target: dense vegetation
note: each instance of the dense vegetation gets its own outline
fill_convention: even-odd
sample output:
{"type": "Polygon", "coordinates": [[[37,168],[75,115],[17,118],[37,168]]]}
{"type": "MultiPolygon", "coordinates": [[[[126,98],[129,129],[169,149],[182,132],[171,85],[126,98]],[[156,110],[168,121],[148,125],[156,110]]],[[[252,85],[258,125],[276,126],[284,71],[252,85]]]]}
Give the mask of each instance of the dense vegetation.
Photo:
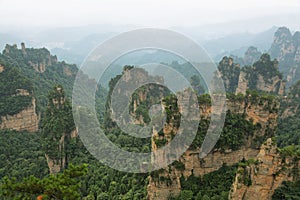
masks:
{"type": "Polygon", "coordinates": [[[23,132],[19,132],[7,130],[0,130],[0,155],[1,159],[0,166],[0,176],[1,180],[4,176],[14,177],[20,180],[25,177],[32,175],[36,176],[41,178],[49,173],[44,155],[42,144],[42,140],[39,134],[33,133],[23,132]]]}
{"type": "Polygon", "coordinates": [[[11,115],[13,115],[19,112],[25,108],[31,105],[32,98],[31,94],[30,96],[18,95],[20,89],[26,90],[30,95],[33,91],[33,87],[29,79],[22,75],[20,71],[16,68],[5,62],[0,58],[0,65],[4,67],[4,71],[0,73],[0,81],[1,79],[0,86],[0,116],[11,115]]]}
{"type": "MultiPolygon", "coordinates": [[[[78,68],[74,65],[68,64],[63,61],[62,62],[58,62],[55,56],[50,55],[50,53],[46,48],[36,49],[30,48],[18,49],[16,45],[6,45],[5,49],[1,55],[0,53],[0,65],[3,65],[6,70],[0,73],[1,79],[0,88],[1,86],[1,93],[5,91],[10,91],[10,94],[15,94],[17,89],[28,89],[29,92],[34,94],[36,101],[36,107],[37,113],[41,113],[42,119],[48,103],[48,94],[52,89],[54,85],[62,85],[66,94],[66,97],[70,98],[72,94],[73,85],[78,68]],[[33,68],[37,65],[45,65],[45,71],[42,73],[33,68]]],[[[24,97],[20,100],[21,97],[14,97],[15,99],[8,98],[7,95],[1,94],[0,98],[6,98],[5,101],[1,99],[0,113],[2,109],[3,111],[0,115],[9,112],[14,114],[21,110],[29,104],[29,97],[24,97]],[[11,106],[7,106],[9,102],[11,106]]],[[[99,85],[96,94],[99,114],[99,118],[103,119],[105,104],[106,90],[99,85]]],[[[86,81],[91,81],[86,77],[86,81]]]]}
{"type": "MultiPolygon", "coordinates": [[[[31,181],[32,184],[39,184],[42,189],[37,192],[44,191],[45,188],[56,187],[64,187],[57,185],[52,186],[51,180],[62,180],[59,173],[56,178],[50,177],[45,157],[45,152],[54,158],[58,156],[58,140],[64,133],[69,133],[74,127],[70,103],[66,98],[64,104],[59,106],[60,100],[57,105],[53,105],[53,98],[60,99],[70,96],[74,78],[74,74],[65,74],[66,68],[72,70],[72,66],[59,62],[47,67],[45,72],[41,73],[35,71],[28,63],[32,57],[23,55],[15,46],[11,46],[9,52],[5,52],[5,55],[1,55],[6,62],[2,64],[8,66],[12,65],[22,74],[31,80],[34,93],[37,100],[39,109],[42,113],[42,123],[43,134],[32,134],[15,132],[6,130],[1,132],[1,142],[4,142],[1,156],[3,160],[1,167],[1,178],[8,176],[1,182],[2,188],[0,198],[7,198],[12,195],[16,198],[20,195],[23,199],[27,194],[31,187],[27,187],[22,190],[19,189],[31,181]],[[67,92],[58,93],[52,86],[58,84],[64,85],[62,90],[67,92]],[[38,177],[25,179],[31,175],[38,177]],[[17,178],[15,182],[13,177],[17,178]]],[[[117,198],[126,199],[145,199],[146,195],[147,175],[122,173],[104,166],[92,156],[90,155],[81,142],[79,138],[73,140],[67,141],[67,147],[62,156],[68,156],[69,167],[73,163],[77,166],[85,163],[89,164],[89,169],[85,176],[79,177],[80,189],[80,198],[87,197],[90,199],[113,199],[117,198]]],[[[107,130],[107,135],[115,143],[123,144],[124,148],[130,147],[132,148],[137,147],[136,152],[143,148],[143,143],[127,138],[128,135],[116,128],[107,130]]],[[[96,101],[98,116],[103,124],[105,111],[103,113],[105,102],[103,100],[106,96],[104,88],[99,87],[96,93],[97,98],[96,101]]],[[[150,141],[147,144],[143,151],[149,151],[150,141]]],[[[39,194],[35,191],[31,191],[29,197],[32,193],[35,197],[39,194]]],[[[42,50],[34,53],[43,55],[45,52],[42,50]]],[[[79,196],[74,188],[74,196],[79,196]]],[[[48,191],[45,197],[51,198],[48,191]]],[[[34,62],[39,62],[39,58],[45,58],[41,56],[34,62]]],[[[23,84],[27,87],[31,84],[23,84]]]]}
{"type": "MultiPolygon", "coordinates": [[[[13,46],[7,46],[6,50],[0,56],[0,64],[6,67],[0,75],[0,116],[17,113],[31,103],[32,96],[15,96],[18,89],[24,89],[37,98],[38,112],[42,113],[41,128],[41,133],[18,132],[9,130],[0,130],[0,176],[2,180],[0,184],[0,199],[31,199],[41,195],[46,199],[117,199],[146,199],[149,174],[135,174],[120,172],[103,165],[96,160],[86,149],[79,138],[70,138],[70,134],[75,128],[71,108],[70,97],[75,76],[77,70],[76,66],[57,61],[46,49],[30,49],[20,50],[13,46]],[[50,176],[44,153],[55,159],[67,158],[67,162],[60,173],[50,176]],[[45,63],[47,66],[45,72],[41,73],[33,69],[32,64],[45,63]],[[59,152],[60,146],[59,140],[64,137],[64,149],[59,152]]],[[[236,173],[237,166],[224,166],[217,171],[207,174],[202,177],[191,176],[186,179],[181,176],[182,191],[178,197],[170,195],[170,199],[226,199],[236,173]]],[[[135,138],[120,130],[111,118],[109,110],[112,90],[121,76],[120,75],[110,80],[107,100],[107,92],[100,85],[96,95],[96,109],[101,124],[105,129],[105,133],[109,139],[123,150],[137,152],[151,152],[151,141],[146,138],[135,138]]],[[[165,106],[167,123],[172,123],[175,127],[179,127],[180,115],[176,97],[167,90],[150,85],[139,88],[133,95],[130,109],[132,116],[136,119],[143,119],[146,125],[150,123],[149,109],[151,105],[159,103],[162,99],[165,106]],[[146,100],[140,101],[140,93],[146,94],[146,100]],[[133,101],[139,102],[134,111],[133,101]]],[[[238,114],[227,111],[225,125],[219,140],[215,148],[224,151],[228,149],[237,150],[262,127],[258,124],[254,125],[251,120],[247,120],[245,114],[238,114]]],[[[283,155],[299,156],[299,110],[295,115],[282,120],[279,124],[279,128],[277,140],[283,155]]],[[[246,95],[229,94],[227,98],[236,102],[248,101],[254,104],[263,106],[271,112],[277,112],[278,107],[272,106],[276,98],[272,95],[252,91],[248,91],[246,95]]],[[[258,62],[254,63],[256,74],[265,74],[269,78],[276,75],[280,76],[276,66],[276,61],[271,61],[269,56],[264,54],[258,62]]],[[[299,196],[299,182],[287,182],[274,193],[273,199],[292,199],[299,196]]],[[[190,148],[195,150],[201,146],[210,121],[209,117],[201,119],[196,137],[190,148]]],[[[203,80],[192,72],[190,80],[192,86],[198,94],[204,93],[203,80]]],[[[285,106],[299,105],[299,88],[297,84],[288,95],[294,99],[285,106]]],[[[208,94],[198,96],[199,106],[210,106],[212,102],[208,94]]],[[[154,140],[159,148],[168,142],[160,130],[159,139],[154,140]]],[[[181,171],[185,169],[184,163],[177,161],[171,165],[181,171]]],[[[161,181],[171,181],[157,176],[160,171],[155,171],[151,175],[161,181]]],[[[187,64],[172,63],[181,72],[187,64]]],[[[236,65],[231,74],[238,75],[239,69],[236,65]]],[[[227,90],[234,91],[234,85],[228,85],[227,90]]],[[[258,146],[266,139],[261,137],[258,142],[258,146]]],[[[133,66],[126,66],[125,70],[131,69],[133,66]]],[[[230,63],[222,63],[226,66],[230,63]]],[[[255,81],[254,75],[251,80],[255,81]]]]}
{"type": "Polygon", "coordinates": [[[88,199],[135,199],[137,200],[146,198],[147,174],[131,174],[117,171],[101,164],[88,152],[80,141],[71,145],[73,150],[69,156],[69,165],[67,169],[72,169],[72,162],[77,168],[84,163],[88,165],[88,171],[83,175],[79,177],[66,177],[63,172],[53,176],[48,176],[49,172],[42,148],[42,142],[37,134],[6,131],[6,134],[1,133],[1,142],[4,141],[1,157],[6,160],[1,167],[1,178],[8,176],[2,180],[0,191],[0,199],[6,198],[7,199],[16,198],[20,195],[20,199],[24,199],[25,196],[36,197],[43,194],[48,196],[55,193],[62,195],[70,194],[70,189],[64,189],[64,184],[68,184],[68,186],[72,186],[72,195],[83,197],[88,197],[88,199]],[[37,178],[25,178],[34,175],[37,178]],[[17,178],[15,182],[13,176],[17,178]],[[57,192],[54,188],[58,188],[57,192]],[[34,185],[37,187],[30,187],[34,185]],[[13,145],[7,145],[11,143],[13,145]],[[24,145],[18,145],[19,143],[24,145]]]}
{"type": "Polygon", "coordinates": [[[254,135],[254,133],[258,128],[257,126],[252,123],[254,122],[245,119],[246,116],[242,114],[235,114],[228,111],[226,116],[225,121],[224,127],[219,140],[218,141],[215,148],[219,148],[224,150],[228,148],[233,150],[237,150],[243,145],[245,145],[245,141],[250,137],[254,135]]]}
{"type": "Polygon", "coordinates": [[[43,140],[45,145],[44,150],[47,155],[51,158],[56,160],[65,159],[66,166],[68,163],[68,155],[70,150],[70,146],[71,140],[76,140],[73,138],[71,138],[71,132],[75,130],[75,126],[72,114],[72,109],[71,104],[68,99],[66,99],[64,90],[61,85],[56,85],[50,92],[48,96],[48,105],[42,123],[43,140]]]}
{"type": "MultiPolygon", "coordinates": [[[[278,122],[278,129],[276,137],[277,144],[279,148],[280,153],[283,158],[288,157],[292,157],[295,163],[300,160],[300,130],[299,126],[300,122],[300,112],[299,108],[300,102],[299,98],[300,92],[300,80],[292,86],[291,86],[287,96],[282,99],[280,113],[281,111],[281,116],[278,122]],[[285,111],[290,111],[287,115],[285,111]]],[[[295,182],[284,182],[280,187],[276,189],[274,195],[273,193],[272,199],[276,200],[287,199],[299,199],[300,195],[300,181],[296,180],[295,182]]],[[[293,171],[294,174],[299,173],[299,169],[295,168],[293,171]]]]}
{"type": "MultiPolygon", "coordinates": [[[[13,151],[9,151],[8,144],[15,144],[11,141],[7,141],[7,145],[3,145],[5,154],[1,156],[5,159],[6,157],[10,158],[12,152],[15,157],[11,157],[11,162],[16,162],[16,166],[8,165],[4,162],[3,171],[3,175],[9,176],[2,180],[0,192],[0,197],[21,199],[28,198],[30,199],[39,195],[43,195],[45,199],[79,199],[85,197],[89,199],[144,199],[146,198],[147,174],[130,174],[114,170],[98,162],[86,149],[78,138],[72,139],[66,137],[74,128],[70,104],[64,95],[62,86],[55,86],[48,96],[49,100],[48,105],[43,124],[43,138],[41,135],[31,134],[38,139],[31,142],[31,143],[24,140],[26,135],[22,133],[15,132],[15,135],[11,134],[12,138],[6,137],[12,139],[21,138],[16,141],[21,143],[22,139],[26,145],[30,145],[33,149],[23,147],[16,144],[13,151]],[[56,175],[46,175],[49,173],[44,156],[45,152],[50,156],[55,159],[67,158],[69,165],[64,166],[63,172],[56,175]],[[24,150],[23,155],[30,158],[29,154],[33,156],[39,155],[38,160],[33,159],[26,162],[17,158],[18,152],[24,150]],[[59,140],[65,134],[65,149],[59,150],[59,140]],[[18,168],[22,162],[30,166],[28,171],[18,168]],[[88,170],[78,171],[81,167],[83,163],[88,164],[88,170]],[[44,163],[39,165],[34,165],[35,162],[40,162],[44,163]],[[25,173],[18,176],[17,172],[25,173]],[[31,175],[36,177],[25,178],[31,175]],[[75,167],[71,164],[75,164],[75,167]]],[[[115,128],[108,136],[126,144],[125,136],[120,133],[115,128]]],[[[5,137],[12,131],[4,131],[2,136],[5,137]]],[[[130,144],[141,146],[133,141],[130,141],[130,144]]]]}
{"type": "MultiPolygon", "coordinates": [[[[19,71],[20,76],[26,77],[26,79],[31,81],[24,82],[24,78],[19,79],[18,77],[11,80],[17,80],[16,83],[18,82],[22,83],[21,89],[24,87],[29,87],[31,92],[33,92],[36,99],[37,107],[37,111],[43,114],[46,108],[47,104],[47,98],[48,92],[52,89],[54,85],[59,84],[63,85],[65,89],[67,96],[70,97],[72,93],[72,89],[75,76],[78,69],[75,65],[70,65],[63,62],[57,62],[56,58],[55,56],[51,56],[49,51],[45,48],[39,49],[26,48],[25,51],[21,49],[18,49],[16,45],[10,46],[8,44],[3,52],[0,56],[0,60],[3,60],[4,64],[3,63],[4,67],[11,66],[19,71]],[[45,71],[41,73],[33,68],[36,65],[45,65],[45,71]]],[[[9,84],[16,87],[20,85],[14,84],[9,84]]],[[[9,80],[10,76],[7,77],[9,80]]]]}
{"type": "Polygon", "coordinates": [[[287,97],[282,99],[281,106],[281,115],[282,117],[280,118],[278,126],[277,141],[279,147],[282,147],[290,145],[300,145],[300,131],[299,127],[300,121],[300,108],[299,110],[300,101],[299,97],[300,95],[300,81],[299,81],[294,85],[293,85],[288,93],[287,97]],[[290,109],[290,114],[287,116],[284,115],[285,111],[289,111],[290,109]]]}
{"type": "MultiPolygon", "coordinates": [[[[226,149],[238,150],[241,146],[245,144],[245,143],[250,136],[253,136],[255,131],[259,130],[260,126],[259,125],[255,125],[250,121],[245,119],[246,115],[242,114],[238,114],[232,113],[229,110],[226,115],[224,127],[219,139],[215,147],[216,149],[220,149],[224,151],[226,149]]],[[[202,118],[199,124],[197,134],[190,148],[195,150],[198,146],[199,148],[203,142],[205,136],[209,125],[210,120],[208,119],[202,118]]]]}
{"type": "Polygon", "coordinates": [[[79,181],[79,177],[85,175],[87,171],[87,165],[76,166],[70,165],[68,169],[64,170],[63,173],[48,176],[42,179],[37,178],[33,176],[26,178],[20,182],[13,180],[8,179],[7,177],[3,179],[2,193],[5,198],[24,199],[33,199],[37,197],[37,199],[56,199],[73,200],[81,198],[81,194],[80,191],[81,185],[79,181]]]}
{"type": "Polygon", "coordinates": [[[293,182],[283,182],[283,183],[280,187],[276,189],[272,197],[272,200],[295,200],[300,199],[300,180],[293,182]]]}
{"type": "Polygon", "coordinates": [[[230,93],[234,93],[235,92],[238,85],[238,81],[240,73],[241,68],[240,68],[239,64],[235,63],[233,63],[233,59],[230,57],[225,56],[219,63],[218,66],[218,70],[222,73],[222,77],[224,81],[224,86],[226,91],[230,93]]]}
{"type": "Polygon", "coordinates": [[[236,166],[227,166],[225,165],[218,170],[207,174],[202,177],[197,177],[193,175],[189,176],[186,180],[183,176],[180,179],[182,190],[179,196],[172,199],[180,199],[193,200],[191,199],[200,200],[204,199],[219,200],[224,200],[228,199],[229,191],[231,187],[235,177],[237,168],[236,166]]]}

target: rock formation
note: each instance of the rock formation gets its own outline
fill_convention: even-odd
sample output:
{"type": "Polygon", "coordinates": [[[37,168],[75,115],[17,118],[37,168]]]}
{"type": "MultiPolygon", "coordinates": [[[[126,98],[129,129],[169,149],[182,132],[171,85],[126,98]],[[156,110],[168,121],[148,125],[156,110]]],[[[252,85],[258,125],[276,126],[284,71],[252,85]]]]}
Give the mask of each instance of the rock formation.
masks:
{"type": "Polygon", "coordinates": [[[45,155],[51,175],[59,172],[68,165],[68,152],[69,144],[70,140],[77,137],[77,133],[72,116],[72,110],[70,102],[66,99],[64,91],[62,87],[58,85],[49,93],[48,100],[48,107],[45,116],[43,120],[43,133],[47,147],[45,155]]]}
{"type": "MultiPolygon", "coordinates": [[[[236,90],[239,82],[240,81],[239,78],[241,68],[239,64],[234,63],[233,59],[230,57],[223,57],[218,66],[218,70],[221,72],[223,79],[225,90],[228,92],[233,92],[233,94],[236,90]]],[[[244,79],[243,81],[245,81],[244,79]]]]}
{"type": "MultiPolygon", "coordinates": [[[[226,89],[235,93],[238,89],[241,83],[246,84],[242,94],[232,94],[227,97],[227,107],[230,112],[235,115],[243,116],[246,121],[255,127],[252,133],[246,133],[241,140],[242,145],[238,148],[222,147],[217,144],[213,151],[209,153],[206,157],[200,159],[201,145],[192,145],[175,163],[165,168],[152,172],[149,178],[149,184],[147,188],[148,195],[148,199],[167,199],[171,196],[178,196],[182,190],[181,181],[182,176],[186,179],[192,175],[198,177],[218,170],[225,165],[234,165],[243,160],[250,160],[258,157],[264,146],[260,147],[268,138],[273,137],[277,126],[277,122],[279,106],[279,99],[271,95],[260,95],[246,91],[249,89],[256,89],[268,93],[281,93],[283,89],[283,83],[279,75],[269,74],[271,78],[267,79],[262,69],[258,69],[264,65],[273,68],[277,74],[276,61],[271,61],[269,57],[262,57],[257,63],[250,67],[242,73],[239,65],[233,63],[231,58],[225,57],[220,63],[219,67],[225,81],[226,89]],[[252,77],[247,73],[251,71],[255,71],[259,80],[253,85],[252,77]],[[232,81],[237,84],[233,85],[232,81]],[[241,78],[241,74],[245,75],[241,78]]],[[[160,103],[163,112],[168,113],[162,126],[153,126],[152,133],[152,150],[156,156],[155,151],[170,142],[178,132],[180,124],[180,112],[182,112],[182,106],[177,105],[178,101],[184,102],[185,101],[174,96],[164,97],[165,91],[161,88],[150,89],[152,85],[138,89],[130,98],[131,102],[130,111],[135,124],[143,125],[148,124],[148,108],[139,109],[146,104],[148,106],[154,103],[160,103]],[[153,96],[152,92],[156,92],[156,98],[148,99],[153,96]]],[[[124,84],[113,89],[119,94],[127,94],[123,90],[122,86],[127,82],[132,82],[139,81],[148,77],[147,73],[143,70],[139,69],[134,72],[138,73],[133,76],[131,70],[127,67],[123,73],[123,78],[124,84]]],[[[212,110],[211,105],[210,98],[204,95],[197,100],[201,101],[199,108],[201,119],[200,124],[209,121],[212,110]]],[[[116,110],[109,114],[114,121],[118,115],[116,110]]],[[[115,87],[120,78],[113,79],[110,86],[115,87]]],[[[163,157],[157,157],[157,159],[166,159],[163,157]]],[[[112,107],[109,102],[108,107],[112,107]]],[[[165,163],[165,160],[160,161],[165,163]]],[[[175,154],[178,152],[171,152],[175,154]]]]}
{"type": "MultiPolygon", "coordinates": [[[[240,162],[243,159],[248,159],[255,158],[259,153],[260,142],[256,142],[259,140],[263,141],[265,138],[270,137],[276,128],[277,114],[276,110],[278,109],[279,105],[278,100],[270,101],[266,101],[262,99],[254,102],[246,97],[241,100],[237,100],[231,99],[227,101],[228,108],[232,113],[241,114],[246,114],[246,119],[257,125],[259,124],[260,128],[251,136],[247,137],[243,146],[237,150],[227,149],[223,150],[219,149],[214,149],[212,152],[202,159],[199,158],[200,149],[190,149],[183,154],[179,160],[184,166],[183,168],[179,169],[174,166],[170,166],[169,168],[159,170],[159,171],[150,177],[148,188],[148,199],[168,199],[169,195],[178,196],[181,190],[180,179],[181,175],[186,178],[192,175],[197,176],[203,176],[203,175],[217,170],[225,164],[228,165],[233,165],[240,162]],[[163,179],[169,181],[159,181],[163,179]]],[[[201,119],[209,118],[211,111],[211,107],[208,105],[201,104],[201,119]]],[[[166,137],[175,131],[176,131],[171,123],[170,125],[164,127],[163,131],[166,137]]],[[[153,149],[157,148],[154,142],[153,149]]]]}
{"type": "Polygon", "coordinates": [[[0,73],[4,71],[4,65],[3,67],[0,63],[0,73]]]}
{"type": "Polygon", "coordinates": [[[24,62],[35,69],[38,72],[43,73],[46,69],[48,67],[58,62],[56,56],[52,56],[49,51],[45,48],[37,49],[30,48],[26,48],[24,43],[21,44],[21,49],[18,49],[17,45],[6,45],[5,49],[3,52],[5,55],[17,59],[17,61],[21,61],[24,62]]]}
{"type": "MultiPolygon", "coordinates": [[[[11,115],[1,116],[0,127],[0,129],[11,129],[19,131],[23,131],[36,132],[38,131],[39,118],[36,113],[36,107],[35,98],[32,98],[32,102],[31,105],[20,112],[14,115],[11,115]]],[[[29,94],[26,90],[25,94],[29,94]]]]}
{"type": "Polygon", "coordinates": [[[240,93],[245,94],[248,89],[250,89],[267,92],[269,93],[273,93],[277,94],[282,95],[284,94],[285,84],[283,80],[278,76],[274,76],[274,77],[268,79],[264,79],[264,76],[260,74],[257,74],[256,78],[252,78],[255,79],[257,78],[255,85],[251,87],[249,78],[247,77],[251,77],[253,72],[249,72],[241,70],[239,77],[238,85],[236,90],[236,94],[240,93]]]}
{"type": "Polygon", "coordinates": [[[242,199],[251,200],[263,199],[267,200],[271,199],[275,189],[279,187],[283,181],[292,181],[296,178],[294,177],[299,175],[292,174],[293,169],[299,168],[300,162],[298,161],[295,162],[292,157],[287,157],[283,158],[277,148],[275,144],[270,137],[261,147],[259,152],[257,156],[253,158],[254,162],[250,164],[244,165],[238,168],[238,171],[229,196],[229,199],[238,200],[242,199]]]}
{"type": "Polygon", "coordinates": [[[0,64],[1,94],[1,104],[0,125],[0,129],[12,129],[17,131],[21,131],[38,132],[39,117],[36,113],[36,100],[33,94],[31,85],[29,80],[24,77],[19,71],[9,65],[0,64]]]}
{"type": "Polygon", "coordinates": [[[278,70],[278,62],[275,60],[271,60],[269,54],[263,54],[258,61],[257,61],[251,66],[240,67],[239,65],[234,63],[232,58],[224,57],[219,64],[218,68],[222,75],[223,80],[226,91],[238,94],[239,93],[245,94],[247,90],[254,90],[261,91],[269,93],[283,95],[285,88],[285,83],[282,76],[278,70]]]}
{"type": "Polygon", "coordinates": [[[274,36],[273,44],[272,45],[270,51],[271,56],[278,59],[280,61],[285,60],[288,56],[289,55],[294,55],[297,49],[297,47],[294,40],[293,41],[293,36],[288,28],[284,27],[280,27],[276,32],[274,36]]]}
{"type": "Polygon", "coordinates": [[[285,27],[280,27],[276,32],[274,36],[274,40],[272,45],[269,51],[272,58],[276,58],[279,62],[279,68],[282,73],[287,77],[288,85],[290,85],[300,78],[300,72],[299,68],[300,64],[300,32],[295,32],[293,36],[289,29],[285,27]]]}

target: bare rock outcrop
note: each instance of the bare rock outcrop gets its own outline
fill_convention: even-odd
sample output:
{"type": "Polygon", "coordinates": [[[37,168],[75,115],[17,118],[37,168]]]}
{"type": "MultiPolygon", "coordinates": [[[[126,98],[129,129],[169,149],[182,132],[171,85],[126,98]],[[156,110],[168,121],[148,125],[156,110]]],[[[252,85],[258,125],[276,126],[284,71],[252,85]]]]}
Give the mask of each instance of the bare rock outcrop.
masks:
{"type": "Polygon", "coordinates": [[[0,63],[0,72],[1,74],[4,70],[4,65],[3,67],[0,63]]]}
{"type": "Polygon", "coordinates": [[[245,72],[241,71],[238,79],[238,85],[236,89],[236,94],[242,93],[240,94],[245,94],[248,88],[248,82],[246,76],[247,78],[247,74],[245,72]]]}
{"type": "MultiPolygon", "coordinates": [[[[39,118],[37,114],[36,113],[36,107],[35,98],[32,98],[32,100],[31,105],[26,108],[20,112],[14,115],[10,115],[2,116],[1,117],[0,129],[12,129],[18,131],[22,131],[37,132],[38,130],[39,118]]],[[[29,95],[28,91],[22,90],[21,89],[17,95],[29,95]]]]}
{"type": "Polygon", "coordinates": [[[262,145],[258,154],[255,158],[255,162],[245,166],[239,167],[236,177],[229,195],[229,199],[236,200],[244,199],[247,200],[256,200],[258,199],[271,200],[275,189],[279,187],[283,181],[293,181],[294,177],[291,173],[293,168],[298,168],[300,163],[298,162],[295,163],[292,158],[282,158],[279,153],[276,146],[270,137],[266,142],[262,145]]]}
{"type": "Polygon", "coordinates": [[[284,82],[278,77],[280,76],[275,76],[271,78],[266,81],[265,81],[263,76],[259,74],[258,77],[257,84],[256,86],[259,91],[264,91],[269,93],[273,93],[281,95],[285,94],[284,93],[285,85],[284,82]]]}
{"type": "Polygon", "coordinates": [[[279,62],[279,68],[287,78],[287,83],[289,86],[299,79],[300,69],[299,71],[300,61],[300,32],[296,31],[293,35],[291,32],[288,28],[284,27],[280,27],[275,33],[273,43],[269,51],[272,58],[276,58],[279,62]]]}
{"type": "Polygon", "coordinates": [[[263,54],[260,59],[251,66],[244,67],[239,74],[238,83],[236,90],[236,94],[240,93],[245,94],[247,90],[254,90],[261,91],[274,94],[283,95],[285,88],[285,82],[282,76],[278,70],[278,60],[271,60],[269,54],[263,54]]]}

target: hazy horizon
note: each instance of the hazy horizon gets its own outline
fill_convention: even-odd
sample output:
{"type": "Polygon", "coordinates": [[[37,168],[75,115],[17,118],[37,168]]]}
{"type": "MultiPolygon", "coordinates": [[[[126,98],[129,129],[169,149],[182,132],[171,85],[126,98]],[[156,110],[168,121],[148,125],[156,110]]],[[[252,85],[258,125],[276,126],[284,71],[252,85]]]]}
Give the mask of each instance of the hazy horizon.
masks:
{"type": "MultiPolygon", "coordinates": [[[[205,46],[210,54],[218,59],[222,54],[242,54],[248,45],[255,45],[262,51],[267,51],[271,44],[273,35],[276,27],[287,26],[292,32],[300,30],[300,0],[288,0],[284,1],[278,0],[269,1],[251,0],[240,1],[230,0],[224,1],[220,0],[198,1],[189,0],[184,2],[166,0],[162,2],[155,0],[129,0],[125,1],[111,0],[64,1],[52,0],[37,1],[33,0],[0,0],[0,46],[2,50],[6,44],[18,44],[25,41],[27,47],[46,47],[64,59],[68,59],[64,56],[72,52],[72,56],[79,54],[83,57],[97,44],[121,32],[148,27],[169,29],[182,33],[205,46]]],[[[81,63],[71,60],[70,62],[81,63]]]]}
{"type": "Polygon", "coordinates": [[[231,0],[223,1],[219,0],[201,1],[194,1],[176,2],[168,0],[161,2],[153,0],[147,0],[143,1],[135,0],[129,0],[125,2],[116,0],[109,0],[93,1],[95,0],[81,1],[77,0],[70,2],[66,1],[50,0],[39,1],[31,0],[22,1],[20,0],[0,0],[0,30],[6,30],[10,31],[15,30],[26,30],[26,28],[34,28],[34,31],[63,27],[79,27],[89,25],[130,26],[131,27],[146,27],[165,28],[180,27],[181,29],[221,24],[227,24],[248,21],[256,21],[257,25],[244,26],[245,31],[261,31],[268,26],[281,26],[286,24],[291,28],[296,30],[300,29],[300,25],[298,22],[300,18],[300,1],[296,0],[291,0],[283,1],[279,0],[267,1],[252,0],[240,1],[231,0]]]}

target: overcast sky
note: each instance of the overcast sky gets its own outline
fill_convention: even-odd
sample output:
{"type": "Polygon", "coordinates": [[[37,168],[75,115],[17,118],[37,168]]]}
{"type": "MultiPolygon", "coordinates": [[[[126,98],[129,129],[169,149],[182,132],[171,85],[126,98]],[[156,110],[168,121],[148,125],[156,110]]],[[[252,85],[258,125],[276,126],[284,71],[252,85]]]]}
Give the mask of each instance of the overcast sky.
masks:
{"type": "Polygon", "coordinates": [[[292,19],[296,28],[300,18],[300,0],[203,0],[123,0],[0,0],[0,25],[4,26],[19,27],[32,25],[33,26],[55,27],[58,26],[75,26],[91,24],[131,25],[160,27],[181,26],[197,26],[206,24],[219,23],[237,20],[241,20],[265,16],[282,15],[288,15],[292,14],[298,17],[292,19]]]}

